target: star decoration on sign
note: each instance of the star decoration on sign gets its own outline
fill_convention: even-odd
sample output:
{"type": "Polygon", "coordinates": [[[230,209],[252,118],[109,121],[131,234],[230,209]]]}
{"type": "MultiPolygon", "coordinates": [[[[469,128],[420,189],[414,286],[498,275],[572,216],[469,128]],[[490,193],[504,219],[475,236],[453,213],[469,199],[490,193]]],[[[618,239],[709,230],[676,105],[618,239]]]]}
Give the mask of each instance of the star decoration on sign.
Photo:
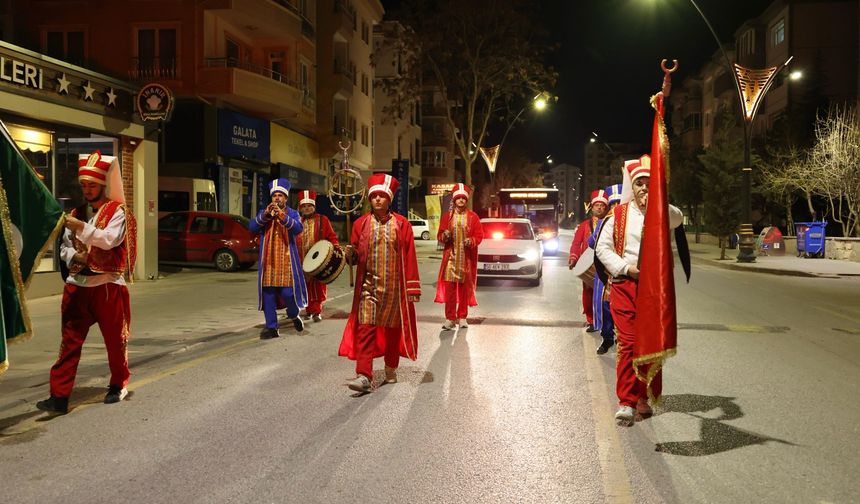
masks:
{"type": "Polygon", "coordinates": [[[105,92],[105,94],[107,98],[107,106],[109,107],[111,106],[116,107],[116,102],[117,96],[113,88],[108,88],[107,92],[105,92]]]}
{"type": "Polygon", "coordinates": [[[86,81],[86,85],[82,87],[85,93],[84,100],[87,101],[93,101],[94,97],[93,96],[95,90],[94,86],[93,88],[90,81],[86,81]]]}
{"type": "Polygon", "coordinates": [[[62,93],[68,94],[68,88],[71,83],[68,79],[66,79],[65,73],[61,73],[59,77],[56,79],[59,85],[58,94],[64,94],[62,93]]]}

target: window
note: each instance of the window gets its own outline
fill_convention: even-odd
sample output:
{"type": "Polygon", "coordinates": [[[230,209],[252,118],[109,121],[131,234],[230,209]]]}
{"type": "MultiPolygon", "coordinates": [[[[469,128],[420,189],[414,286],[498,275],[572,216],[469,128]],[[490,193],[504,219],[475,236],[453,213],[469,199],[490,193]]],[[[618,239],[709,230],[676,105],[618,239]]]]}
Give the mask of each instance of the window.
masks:
{"type": "Polygon", "coordinates": [[[361,37],[363,41],[367,44],[369,44],[369,25],[363,20],[362,19],[361,26],[361,37]]]}
{"type": "Polygon", "coordinates": [[[200,216],[194,218],[191,224],[190,233],[219,234],[223,232],[224,225],[223,221],[219,218],[200,216]]]}
{"type": "Polygon", "coordinates": [[[229,59],[239,61],[241,56],[241,46],[237,43],[229,38],[226,38],[225,43],[226,54],[224,55],[229,59]]]}
{"type": "Polygon", "coordinates": [[[755,50],[755,46],[754,29],[748,29],[739,37],[738,41],[739,53],[744,56],[750,55],[754,54],[755,50]]]}
{"type": "Polygon", "coordinates": [[[353,85],[357,85],[357,71],[355,63],[351,60],[349,64],[349,69],[352,80],[353,85]]]}
{"type": "Polygon", "coordinates": [[[368,95],[369,93],[369,80],[367,76],[364,72],[362,72],[361,77],[361,90],[363,94],[368,95]]]}
{"type": "Polygon", "coordinates": [[[139,77],[150,78],[176,78],[177,51],[177,34],[175,28],[138,28],[137,33],[137,57],[139,77]]]}
{"type": "Polygon", "coordinates": [[[772,40],[773,46],[777,46],[782,43],[785,39],[785,19],[781,19],[771,28],[772,40]]]}
{"type": "MultiPolygon", "coordinates": [[[[188,213],[177,213],[175,214],[168,215],[158,220],[158,232],[185,232],[188,219],[188,213]]],[[[159,203],[159,211],[167,211],[162,207],[159,203]]],[[[159,191],[159,198],[161,201],[161,194],[167,191],[159,191]]],[[[179,194],[185,194],[187,197],[187,193],[176,193],[179,194]]]]}
{"type": "Polygon", "coordinates": [[[304,62],[300,62],[300,85],[305,95],[310,94],[309,79],[309,69],[308,65],[304,62]]]}
{"type": "Polygon", "coordinates": [[[361,143],[364,145],[369,145],[369,129],[367,125],[362,124],[361,129],[361,143]]]}
{"type": "Polygon", "coordinates": [[[286,81],[285,75],[285,53],[281,51],[270,53],[270,65],[272,73],[272,79],[277,80],[284,82],[286,81]]]}
{"type": "Polygon", "coordinates": [[[349,120],[349,137],[354,141],[358,140],[357,139],[357,132],[356,121],[355,117],[351,116],[349,120]]]}
{"type": "MultiPolygon", "coordinates": [[[[188,192],[172,191],[158,191],[158,207],[160,212],[171,212],[187,210],[190,208],[190,195],[188,192]]],[[[158,225],[161,231],[161,224],[158,225]]]]}
{"type": "Polygon", "coordinates": [[[80,64],[84,63],[86,54],[85,45],[85,33],[82,31],[48,31],[44,34],[43,51],[49,56],[66,61],[71,63],[80,64]]]}

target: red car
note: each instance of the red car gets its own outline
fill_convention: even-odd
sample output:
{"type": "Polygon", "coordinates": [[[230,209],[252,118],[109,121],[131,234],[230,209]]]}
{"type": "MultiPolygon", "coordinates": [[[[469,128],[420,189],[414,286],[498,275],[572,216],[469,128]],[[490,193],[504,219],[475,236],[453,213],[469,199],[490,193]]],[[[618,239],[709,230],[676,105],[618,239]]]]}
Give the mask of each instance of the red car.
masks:
{"type": "Polygon", "coordinates": [[[158,245],[159,261],[170,262],[211,263],[220,271],[230,271],[250,268],[258,260],[258,235],[248,229],[249,220],[243,216],[212,212],[194,211],[173,212],[158,220],[158,245]]]}

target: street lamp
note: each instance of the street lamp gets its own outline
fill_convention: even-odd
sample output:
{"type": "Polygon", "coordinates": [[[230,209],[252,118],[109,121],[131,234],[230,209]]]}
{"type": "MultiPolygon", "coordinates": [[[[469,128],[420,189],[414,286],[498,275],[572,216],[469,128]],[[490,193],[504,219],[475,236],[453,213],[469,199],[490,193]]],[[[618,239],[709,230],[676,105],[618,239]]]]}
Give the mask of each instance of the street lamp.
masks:
{"type": "Polygon", "coordinates": [[[791,61],[791,57],[785,62],[780,65],[764,69],[750,69],[730,61],[722,43],[717,35],[710,22],[695,0],[689,0],[698,12],[710,31],[716,42],[722,55],[728,71],[734,78],[744,119],[744,165],[742,169],[742,217],[743,221],[740,225],[739,234],[739,252],[737,258],[737,262],[755,262],[755,240],[751,220],[751,145],[752,123],[759,106],[764,96],[770,88],[777,74],[791,61]]]}

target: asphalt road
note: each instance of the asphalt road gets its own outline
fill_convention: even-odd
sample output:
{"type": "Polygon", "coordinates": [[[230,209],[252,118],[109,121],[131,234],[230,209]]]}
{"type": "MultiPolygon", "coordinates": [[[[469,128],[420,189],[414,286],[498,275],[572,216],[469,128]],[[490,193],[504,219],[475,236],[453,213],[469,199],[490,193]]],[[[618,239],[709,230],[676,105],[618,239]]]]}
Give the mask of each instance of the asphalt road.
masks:
{"type": "MultiPolygon", "coordinates": [[[[400,362],[399,381],[358,398],[341,384],[354,375],[352,363],[335,355],[351,296],[341,294],[327,306],[327,318],[299,335],[285,330],[279,339],[261,342],[246,318],[260,316],[234,295],[212,294],[217,285],[253,295],[253,272],[228,276],[203,271],[186,282],[164,282],[191,307],[183,320],[181,302],[159,308],[157,297],[140,296],[138,316],[163,317],[160,327],[177,326],[176,339],[143,342],[133,355],[132,396],[120,405],[101,405],[103,375],[80,379],[72,413],[49,420],[30,412],[0,419],[0,465],[4,502],[200,502],[537,502],[855,502],[858,489],[858,389],[860,385],[860,280],[787,277],[725,270],[697,263],[690,285],[678,283],[679,352],[667,365],[663,406],[653,418],[626,429],[614,426],[614,353],[596,357],[597,336],[582,333],[578,283],[566,268],[566,257],[545,259],[544,283],[536,288],[508,280],[480,286],[468,330],[442,331],[442,306],[431,303],[438,260],[426,249],[420,264],[425,293],[419,306],[420,359],[400,362]]],[[[12,394],[12,385],[35,392],[22,395],[15,408],[31,407],[30,398],[44,393],[44,375],[52,357],[32,354],[0,384],[0,392],[12,394]]],[[[86,374],[105,366],[99,341],[90,336],[86,374]]]]}

